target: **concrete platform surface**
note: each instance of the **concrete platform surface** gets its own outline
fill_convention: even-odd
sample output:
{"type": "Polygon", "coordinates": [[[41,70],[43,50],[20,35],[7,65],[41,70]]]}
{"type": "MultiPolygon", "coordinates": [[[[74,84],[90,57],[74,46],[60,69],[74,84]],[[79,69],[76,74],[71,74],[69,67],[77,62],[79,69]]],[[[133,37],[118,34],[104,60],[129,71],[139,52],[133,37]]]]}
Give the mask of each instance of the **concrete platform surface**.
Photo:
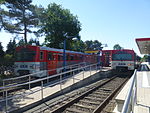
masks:
{"type": "MultiPolygon", "coordinates": [[[[141,67],[145,70],[144,71],[140,70],[142,71],[137,71],[137,91],[135,97],[135,103],[133,109],[134,112],[132,113],[150,113],[150,71],[147,70],[146,72],[144,67],[141,67]]],[[[131,80],[131,78],[126,84],[122,90],[120,92],[115,99],[117,103],[117,105],[115,109],[114,110],[115,113],[120,113],[121,111],[125,100],[130,86],[131,80]]]]}

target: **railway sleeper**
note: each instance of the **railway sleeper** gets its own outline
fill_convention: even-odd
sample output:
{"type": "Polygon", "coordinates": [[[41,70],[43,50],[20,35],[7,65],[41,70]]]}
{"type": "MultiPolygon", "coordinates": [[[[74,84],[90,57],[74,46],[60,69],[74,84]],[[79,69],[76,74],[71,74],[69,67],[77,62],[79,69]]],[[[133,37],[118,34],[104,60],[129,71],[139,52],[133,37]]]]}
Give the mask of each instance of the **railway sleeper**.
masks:
{"type": "Polygon", "coordinates": [[[90,106],[77,103],[73,104],[73,106],[79,107],[85,109],[95,110],[96,106],[94,105],[90,106]]]}
{"type": "Polygon", "coordinates": [[[95,108],[96,110],[96,108],[89,106],[78,104],[73,104],[70,108],[76,109],[79,110],[83,112],[87,112],[92,113],[90,112],[94,111],[95,108]]]}
{"type": "MultiPolygon", "coordinates": [[[[62,113],[88,113],[86,112],[72,108],[68,108],[64,111],[67,111],[62,113]]],[[[90,112],[89,111],[89,113],[90,113],[90,112]]]]}
{"type": "Polygon", "coordinates": [[[94,104],[96,103],[92,104],[94,103],[83,102],[79,101],[78,104],[86,106],[95,106],[95,107],[99,105],[100,104],[94,104]]]}
{"type": "Polygon", "coordinates": [[[93,101],[96,102],[94,101],[103,102],[104,99],[100,98],[96,98],[87,97],[83,98],[90,101],[93,101]]]}
{"type": "Polygon", "coordinates": [[[110,95],[110,93],[100,92],[96,92],[98,91],[91,93],[94,95],[98,95],[102,96],[102,95],[106,96],[110,95]]]}
{"type": "Polygon", "coordinates": [[[101,103],[99,102],[94,102],[86,100],[81,100],[78,102],[87,103],[94,104],[95,105],[99,105],[101,103]]]}
{"type": "Polygon", "coordinates": [[[112,91],[112,89],[104,88],[100,88],[97,90],[102,90],[107,92],[108,90],[108,92],[111,91],[112,91]]]}
{"type": "Polygon", "coordinates": [[[104,96],[102,95],[98,97],[94,96],[87,96],[94,100],[98,100],[99,99],[104,100],[109,96],[104,96]]]}
{"type": "Polygon", "coordinates": [[[93,97],[100,98],[104,98],[108,96],[109,95],[102,95],[104,94],[100,95],[94,94],[90,94],[89,97],[93,97]]]}

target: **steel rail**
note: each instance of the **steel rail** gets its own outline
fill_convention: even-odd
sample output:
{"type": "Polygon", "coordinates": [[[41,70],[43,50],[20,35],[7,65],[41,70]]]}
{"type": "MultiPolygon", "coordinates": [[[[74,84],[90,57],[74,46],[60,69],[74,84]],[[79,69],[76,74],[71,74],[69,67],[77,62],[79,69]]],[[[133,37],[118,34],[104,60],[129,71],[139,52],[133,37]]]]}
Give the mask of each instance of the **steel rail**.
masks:
{"type": "Polygon", "coordinates": [[[126,80],[118,87],[103,101],[97,108],[98,109],[96,109],[91,113],[100,113],[103,109],[109,102],[109,100],[111,100],[119,90],[127,81],[128,79],[127,77],[126,80]]]}
{"type": "Polygon", "coordinates": [[[81,99],[95,90],[104,85],[116,78],[117,77],[112,77],[112,78],[97,86],[87,91],[81,95],[71,101],[60,107],[53,111],[50,112],[52,113],[60,113],[66,109],[68,107],[76,102],[81,99]]]}

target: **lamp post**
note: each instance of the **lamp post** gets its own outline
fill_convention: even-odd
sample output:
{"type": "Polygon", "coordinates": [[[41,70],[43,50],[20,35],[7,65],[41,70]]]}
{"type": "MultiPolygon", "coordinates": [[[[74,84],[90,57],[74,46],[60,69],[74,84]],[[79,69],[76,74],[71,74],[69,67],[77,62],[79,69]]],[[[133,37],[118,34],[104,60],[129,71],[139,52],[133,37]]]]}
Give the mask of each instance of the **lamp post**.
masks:
{"type": "Polygon", "coordinates": [[[98,58],[98,65],[101,66],[101,63],[100,58],[102,55],[102,50],[104,47],[108,47],[108,45],[106,44],[102,44],[100,48],[99,47],[98,58]],[[103,45],[105,46],[102,46],[103,45]]]}
{"type": "Polygon", "coordinates": [[[63,61],[64,73],[66,71],[66,67],[65,69],[66,65],[66,38],[65,37],[64,42],[63,46],[64,44],[63,55],[63,61]]]}
{"type": "Polygon", "coordinates": [[[63,63],[64,73],[66,70],[66,41],[67,39],[71,39],[72,37],[72,39],[77,37],[73,36],[67,36],[67,32],[66,34],[65,32],[64,37],[67,37],[64,39],[64,43],[63,46],[64,44],[63,55],[63,63]]]}

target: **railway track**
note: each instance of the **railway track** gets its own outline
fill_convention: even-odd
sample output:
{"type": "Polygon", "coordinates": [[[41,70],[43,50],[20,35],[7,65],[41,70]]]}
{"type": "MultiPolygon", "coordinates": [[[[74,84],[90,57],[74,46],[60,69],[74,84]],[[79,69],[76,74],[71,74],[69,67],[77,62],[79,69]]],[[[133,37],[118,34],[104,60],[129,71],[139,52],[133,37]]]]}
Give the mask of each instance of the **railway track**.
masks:
{"type": "Polygon", "coordinates": [[[42,103],[41,106],[36,108],[37,109],[36,111],[34,107],[34,111],[31,109],[25,112],[25,113],[29,112],[36,113],[44,112],[42,113],[99,113],[103,110],[104,113],[107,113],[108,109],[104,107],[109,103],[112,103],[107,107],[113,106],[114,102],[109,102],[114,96],[116,93],[129,78],[126,78],[114,77],[112,78],[101,80],[89,86],[87,86],[76,91],[73,91],[73,93],[68,94],[58,99],[56,99],[52,102],[45,102],[42,107],[42,103]],[[105,108],[105,110],[102,109],[105,108]]]}
{"type": "MultiPolygon", "coordinates": [[[[97,113],[101,112],[102,109],[108,104],[110,99],[113,98],[113,97],[116,93],[126,81],[127,79],[115,77],[96,87],[86,92],[80,96],[76,98],[69,102],[67,102],[62,106],[61,106],[50,113],[97,113]]],[[[47,112],[51,112],[49,111],[47,110],[47,112]]]]}

